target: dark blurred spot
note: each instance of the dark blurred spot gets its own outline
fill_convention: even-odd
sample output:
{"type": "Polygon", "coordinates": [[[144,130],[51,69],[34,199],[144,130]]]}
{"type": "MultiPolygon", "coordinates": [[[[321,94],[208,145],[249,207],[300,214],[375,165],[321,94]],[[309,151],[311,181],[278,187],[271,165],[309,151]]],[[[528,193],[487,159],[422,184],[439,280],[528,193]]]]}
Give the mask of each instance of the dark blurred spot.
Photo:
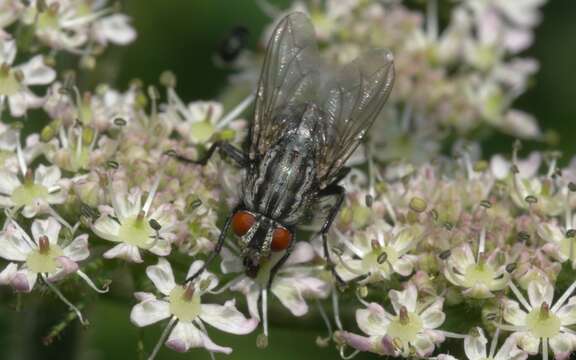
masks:
{"type": "Polygon", "coordinates": [[[238,25],[231,29],[221,41],[218,48],[217,53],[218,57],[225,63],[230,63],[236,60],[244,49],[245,49],[249,35],[249,32],[247,28],[241,25],[238,25]]]}

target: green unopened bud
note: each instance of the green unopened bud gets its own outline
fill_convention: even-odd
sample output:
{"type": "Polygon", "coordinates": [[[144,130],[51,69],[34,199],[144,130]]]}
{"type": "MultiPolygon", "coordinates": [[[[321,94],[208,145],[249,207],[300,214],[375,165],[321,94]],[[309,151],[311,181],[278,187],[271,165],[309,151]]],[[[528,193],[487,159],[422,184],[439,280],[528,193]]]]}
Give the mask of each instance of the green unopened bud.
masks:
{"type": "Polygon", "coordinates": [[[85,144],[91,144],[94,140],[95,134],[94,129],[90,128],[83,128],[82,133],[82,142],[85,144]]]}
{"type": "Polygon", "coordinates": [[[478,161],[474,164],[473,169],[476,172],[485,172],[488,168],[488,162],[484,160],[479,160],[481,161],[478,161]]]}
{"type": "Polygon", "coordinates": [[[175,88],[176,86],[176,79],[177,81],[175,74],[171,71],[167,70],[167,71],[162,72],[160,76],[160,83],[164,86],[168,88],[175,88]]]}
{"type": "Polygon", "coordinates": [[[480,202],[480,206],[481,206],[486,209],[487,209],[491,208],[492,204],[491,203],[489,200],[483,200],[480,202]]]}
{"type": "Polygon", "coordinates": [[[421,213],[425,211],[427,207],[427,203],[424,199],[417,197],[413,197],[410,201],[409,205],[410,209],[418,213],[421,213]]]}
{"type": "Polygon", "coordinates": [[[148,90],[148,95],[152,100],[156,100],[160,98],[160,95],[156,87],[152,85],[150,85],[147,90],[148,90]]]}
{"type": "Polygon", "coordinates": [[[57,134],[57,130],[51,123],[43,128],[40,134],[40,140],[43,142],[48,142],[53,139],[56,135],[57,134]]]}
{"type": "Polygon", "coordinates": [[[96,58],[93,56],[89,55],[85,55],[84,57],[83,55],[80,61],[80,66],[81,68],[89,70],[93,70],[96,66],[96,58]]]}
{"type": "Polygon", "coordinates": [[[365,286],[361,286],[357,288],[357,293],[360,298],[366,298],[368,295],[369,291],[367,287],[365,286]]]}

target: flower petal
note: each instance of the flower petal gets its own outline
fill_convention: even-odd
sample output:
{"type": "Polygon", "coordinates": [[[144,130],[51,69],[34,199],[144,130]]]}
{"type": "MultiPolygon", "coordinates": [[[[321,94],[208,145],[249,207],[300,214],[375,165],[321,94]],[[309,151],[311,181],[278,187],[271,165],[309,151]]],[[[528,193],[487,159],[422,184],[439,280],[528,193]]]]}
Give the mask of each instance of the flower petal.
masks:
{"type": "Polygon", "coordinates": [[[389,323],[390,323],[389,316],[383,308],[379,305],[375,303],[370,303],[366,309],[358,309],[356,312],[356,321],[360,329],[365,333],[372,336],[384,336],[387,332],[389,323]]]}
{"type": "Polygon", "coordinates": [[[287,308],[294,316],[302,316],[308,312],[308,306],[301,293],[299,289],[295,286],[294,279],[289,279],[277,278],[274,282],[271,290],[274,295],[279,299],[283,306],[287,308]]]}
{"type": "Polygon", "coordinates": [[[50,244],[57,244],[58,240],[58,236],[61,229],[60,223],[53,217],[50,217],[45,220],[41,220],[37,219],[32,223],[31,230],[33,238],[38,244],[40,237],[47,236],[49,240],[50,244]]]}
{"type": "Polygon", "coordinates": [[[135,305],[132,309],[130,316],[131,322],[137,326],[142,327],[147,326],[167,318],[171,316],[168,302],[156,299],[157,298],[150,298],[135,305]]]}
{"type": "Polygon", "coordinates": [[[76,237],[67,247],[63,249],[64,255],[76,262],[84,260],[88,258],[90,253],[88,247],[88,234],[83,234],[76,237]]]}
{"type": "Polygon", "coordinates": [[[130,262],[139,263],[143,262],[138,247],[128,244],[121,243],[121,244],[115,246],[104,253],[103,257],[108,259],[115,258],[119,258],[130,262]]]}
{"type": "Polygon", "coordinates": [[[467,335],[464,340],[465,353],[469,360],[479,360],[487,358],[487,353],[486,348],[488,341],[485,336],[482,328],[478,327],[474,329],[476,329],[477,333],[472,335],[467,335]]]}
{"type": "Polygon", "coordinates": [[[106,240],[117,242],[121,241],[118,237],[120,229],[120,224],[115,220],[113,220],[109,215],[103,215],[99,217],[93,225],[92,228],[96,235],[106,240]]]}
{"type": "Polygon", "coordinates": [[[201,309],[200,318],[212,326],[220,330],[230,333],[241,335],[250,333],[255,329],[258,324],[258,320],[252,318],[248,319],[240,312],[236,309],[234,300],[226,302],[224,305],[206,304],[202,304],[201,309]]]}
{"type": "Polygon", "coordinates": [[[166,346],[178,352],[185,352],[192,348],[202,347],[211,352],[215,352],[228,354],[232,353],[232,349],[227,347],[223,347],[216,344],[205,334],[197,328],[190,322],[179,322],[174,328],[166,342],[166,346]]]}
{"type": "Polygon", "coordinates": [[[165,295],[169,295],[176,285],[174,278],[173,272],[170,264],[167,260],[163,258],[159,258],[157,265],[148,266],[146,269],[146,273],[149,278],[160,292],[165,295]]]}
{"type": "Polygon", "coordinates": [[[43,56],[37,55],[31,59],[26,63],[19,66],[19,68],[24,74],[24,82],[28,85],[43,85],[51,83],[56,77],[56,72],[51,68],[45,65],[43,56]]]}

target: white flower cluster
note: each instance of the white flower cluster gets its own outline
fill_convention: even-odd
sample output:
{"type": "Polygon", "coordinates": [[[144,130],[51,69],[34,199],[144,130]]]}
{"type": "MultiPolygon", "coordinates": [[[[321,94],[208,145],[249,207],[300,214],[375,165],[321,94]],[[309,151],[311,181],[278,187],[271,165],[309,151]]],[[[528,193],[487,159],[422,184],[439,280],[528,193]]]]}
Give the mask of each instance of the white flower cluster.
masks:
{"type": "Polygon", "coordinates": [[[535,62],[515,56],[531,43],[532,29],[538,21],[538,0],[493,1],[489,0],[460,1],[451,5],[452,17],[443,30],[436,19],[440,3],[430,0],[424,14],[397,1],[328,1],[308,8],[330,61],[344,62],[366,47],[390,47],[396,54],[398,79],[385,128],[372,130],[368,147],[377,159],[402,159],[395,162],[369,162],[367,172],[356,167],[344,181],[348,196],[328,235],[333,265],[326,261],[315,223],[298,232],[298,243],[268,289],[269,273],[284,252],[274,252],[254,278],[246,275],[239,247],[233,238],[225,241],[218,264],[188,282],[214,250],[223,220],[237,200],[239,170],[216,158],[205,165],[184,164],[173,157],[174,153],[196,160],[216,141],[240,142],[246,135],[246,121],[239,117],[252,100],[251,96],[231,110],[216,101],[184,102],[175,91],[176,76],[168,72],[161,76],[163,91],[134,82],[123,92],[104,85],[82,93],[71,81],[56,82],[58,64],[42,53],[63,51],[80,56],[84,65],[110,44],[126,44],[136,37],[127,17],[101,1],[0,1],[0,101],[10,109],[0,113],[0,202],[3,224],[0,234],[0,257],[5,260],[0,282],[23,294],[50,289],[87,325],[80,310],[58,284],[79,278],[99,293],[107,292],[115,269],[127,263],[140,271],[130,271],[134,305],[128,318],[139,328],[164,321],[164,331],[149,356],[153,359],[163,344],[179,353],[201,347],[212,353],[230,353],[232,349],[210,340],[206,324],[226,333],[244,335],[264,326],[256,345],[267,346],[269,321],[281,310],[301,318],[316,305],[331,337],[317,339],[321,346],[332,342],[346,359],[362,351],[402,358],[466,359],[525,359],[535,353],[566,360],[576,349],[575,245],[576,163],[560,168],[557,153],[532,153],[525,159],[519,158],[520,147],[514,146],[511,158],[500,154],[483,160],[473,146],[462,149],[454,159],[439,155],[440,141],[487,125],[528,139],[541,136],[533,118],[510,107],[512,102],[526,87],[528,76],[536,70],[535,62]],[[44,112],[48,120],[37,134],[24,133],[12,117],[23,117],[31,107],[44,112]],[[43,96],[30,90],[35,85],[50,85],[43,96]],[[348,283],[344,286],[333,278],[331,269],[348,283]],[[246,310],[235,304],[238,297],[245,297],[246,310]],[[88,277],[97,273],[101,289],[88,277]],[[27,43],[13,34],[28,34],[27,43]],[[331,317],[323,308],[331,301],[331,317]]]}

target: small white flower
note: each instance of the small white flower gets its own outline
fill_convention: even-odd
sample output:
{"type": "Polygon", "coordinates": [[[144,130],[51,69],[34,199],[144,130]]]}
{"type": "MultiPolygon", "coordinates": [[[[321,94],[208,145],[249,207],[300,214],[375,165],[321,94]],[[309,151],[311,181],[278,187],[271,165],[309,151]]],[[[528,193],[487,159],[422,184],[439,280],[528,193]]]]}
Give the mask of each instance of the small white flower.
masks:
{"type": "Polygon", "coordinates": [[[178,133],[192,144],[204,143],[213,141],[215,135],[227,127],[235,130],[239,130],[244,127],[244,122],[237,119],[243,110],[250,105],[254,98],[251,94],[223,117],[223,108],[222,104],[212,101],[196,101],[185,105],[172,88],[168,88],[168,103],[165,107],[164,111],[161,115],[172,124],[178,133]]]}
{"type": "Polygon", "coordinates": [[[404,276],[408,276],[412,273],[414,264],[416,260],[416,256],[408,254],[410,250],[414,248],[420,235],[421,229],[415,226],[399,227],[388,229],[385,223],[381,222],[363,231],[357,232],[352,240],[347,239],[345,234],[339,234],[345,246],[353,253],[354,257],[350,258],[344,257],[337,264],[336,270],[343,280],[348,281],[356,277],[368,274],[370,275],[362,282],[374,282],[389,279],[395,273],[404,276]]]}
{"type": "Polygon", "coordinates": [[[44,60],[41,55],[37,55],[25,63],[16,66],[12,66],[16,56],[16,42],[13,40],[6,40],[0,39],[0,108],[1,110],[7,100],[9,106],[11,115],[15,117],[19,117],[24,115],[28,108],[35,108],[41,106],[44,100],[35,95],[28,87],[32,85],[45,85],[50,83],[55,79],[56,75],[55,71],[44,64],[44,60]]]}
{"type": "Polygon", "coordinates": [[[40,164],[34,172],[26,168],[22,181],[16,174],[0,168],[0,207],[22,209],[22,215],[30,218],[39,213],[50,212],[49,205],[65,203],[66,198],[68,183],[65,179],[61,179],[61,173],[59,168],[55,166],[45,166],[40,164]]]}
{"type": "MultiPolygon", "coordinates": [[[[162,295],[159,299],[154,294],[142,292],[135,293],[136,298],[140,301],[132,310],[130,317],[132,322],[139,327],[147,326],[165,319],[171,319],[166,329],[171,332],[159,340],[159,344],[163,343],[167,335],[166,345],[177,352],[185,352],[192,348],[202,347],[211,352],[231,353],[233,349],[215,344],[207,335],[204,322],[222,331],[234,334],[247,334],[253,331],[259,322],[255,319],[248,319],[236,309],[234,301],[227,301],[224,305],[210,304],[203,304],[201,298],[204,293],[214,288],[217,284],[216,276],[204,271],[197,281],[182,285],[176,284],[170,263],[161,257],[156,265],[148,266],[146,270],[147,275],[162,295]],[[175,327],[170,331],[171,326],[175,327]]],[[[191,266],[187,274],[187,278],[196,272],[203,265],[203,261],[196,261],[191,266]]],[[[154,356],[158,348],[150,358],[154,356]]]]}
{"type": "Polygon", "coordinates": [[[481,253],[478,257],[474,257],[470,244],[466,243],[461,246],[453,250],[447,262],[444,272],[446,279],[456,286],[465,288],[463,295],[479,299],[493,297],[493,292],[502,290],[507,286],[509,279],[509,275],[506,271],[505,264],[499,264],[497,258],[499,251],[495,251],[488,255],[481,253]]]}
{"type": "Polygon", "coordinates": [[[356,321],[361,330],[371,337],[371,343],[381,343],[394,344],[394,350],[395,356],[409,356],[414,350],[418,356],[425,357],[429,355],[434,351],[435,345],[444,341],[446,335],[441,331],[436,329],[445,321],[445,315],[442,310],[444,299],[439,297],[426,304],[418,303],[418,292],[414,284],[409,284],[404,291],[391,290],[388,294],[394,309],[394,314],[390,314],[381,306],[375,303],[367,304],[367,309],[356,310],[356,321]]]}
{"type": "Polygon", "coordinates": [[[105,206],[100,206],[101,217],[93,224],[93,230],[99,237],[119,244],[104,253],[104,258],[120,258],[132,262],[139,263],[143,261],[140,254],[140,249],[147,250],[159,256],[167,256],[171,250],[171,242],[173,238],[172,230],[175,225],[175,216],[170,205],[166,204],[161,205],[151,211],[151,205],[160,179],[157,179],[144,204],[142,204],[142,190],[134,189],[129,193],[123,189],[113,190],[111,196],[113,207],[105,206]]]}
{"type": "Polygon", "coordinates": [[[510,336],[515,336],[519,347],[532,355],[542,352],[542,359],[548,359],[549,346],[557,359],[567,359],[570,354],[576,347],[576,336],[569,327],[576,324],[576,296],[570,297],[576,286],[575,281],[553,305],[554,287],[547,281],[531,281],[528,286],[528,301],[514,284],[510,282],[510,287],[516,296],[518,302],[507,298],[503,299],[504,310],[503,317],[507,324],[499,325],[505,330],[515,332],[510,336]]]}
{"type": "Polygon", "coordinates": [[[34,220],[31,227],[32,238],[14,221],[9,220],[5,228],[0,234],[0,257],[10,261],[8,265],[0,274],[0,284],[10,284],[15,290],[22,292],[29,292],[33,289],[38,277],[42,276],[48,281],[52,282],[60,280],[71,274],[79,271],[77,262],[84,260],[89,257],[88,242],[88,234],[77,235],[68,245],[64,246],[59,237],[61,226],[56,219],[51,217],[45,220],[34,220]],[[21,263],[20,267],[16,263],[21,263]]]}

